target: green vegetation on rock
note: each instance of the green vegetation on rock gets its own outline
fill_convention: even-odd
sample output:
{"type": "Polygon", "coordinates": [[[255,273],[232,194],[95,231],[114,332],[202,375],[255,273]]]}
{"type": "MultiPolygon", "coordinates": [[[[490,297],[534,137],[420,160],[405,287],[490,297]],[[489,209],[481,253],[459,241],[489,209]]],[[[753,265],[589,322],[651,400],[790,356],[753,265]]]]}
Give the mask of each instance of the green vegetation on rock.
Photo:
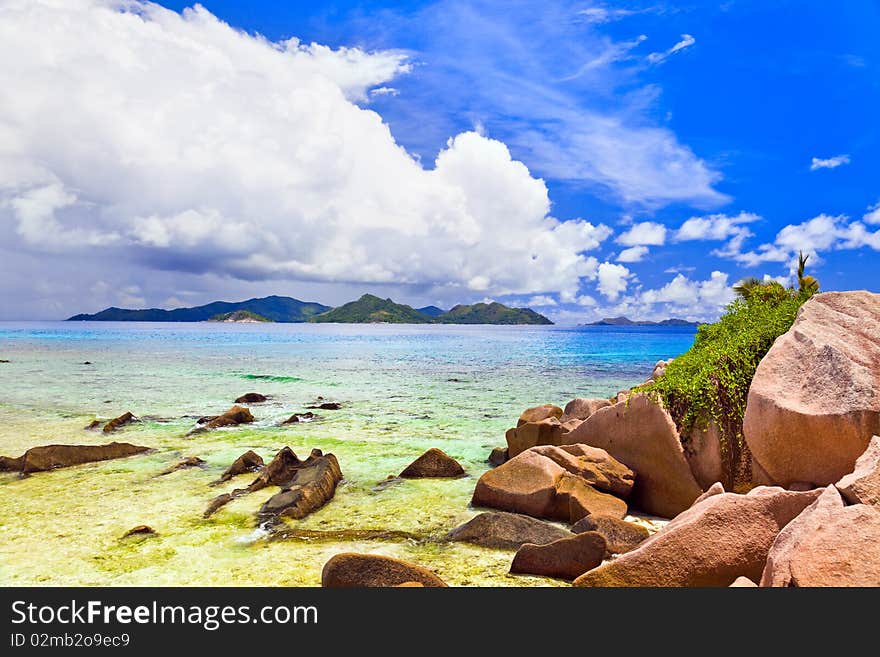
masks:
{"type": "Polygon", "coordinates": [[[270,322],[274,321],[263,316],[248,310],[239,310],[230,312],[218,314],[206,321],[221,322],[270,322]]]}
{"type": "Polygon", "coordinates": [[[554,323],[542,315],[528,308],[512,308],[496,302],[488,304],[482,303],[467,305],[457,305],[447,312],[437,317],[436,321],[441,323],[460,324],[496,324],[507,325],[524,324],[547,325],[554,323]]]}
{"type": "Polygon", "coordinates": [[[790,328],[801,305],[818,290],[818,282],[810,277],[800,289],[786,288],[775,282],[747,281],[736,288],[740,298],[731,303],[718,322],[699,326],[694,343],[690,350],[672,361],[658,380],[634,389],[660,398],[675,421],[687,449],[688,436],[695,430],[705,430],[711,421],[717,424],[721,434],[723,465],[728,481],[723,482],[727,490],[735,490],[750,480],[750,455],[744,441],[742,427],[749,387],[758,365],[775,340],[790,328]]]}
{"type": "Polygon", "coordinates": [[[309,317],[327,311],[330,307],[317,303],[301,301],[290,297],[269,296],[262,298],[255,298],[239,302],[215,302],[201,306],[168,310],[155,308],[149,309],[126,309],[111,307],[94,314],[81,314],[70,317],[68,321],[141,321],[164,322],[199,322],[211,319],[217,316],[242,310],[251,312],[273,322],[305,322],[309,317]]]}

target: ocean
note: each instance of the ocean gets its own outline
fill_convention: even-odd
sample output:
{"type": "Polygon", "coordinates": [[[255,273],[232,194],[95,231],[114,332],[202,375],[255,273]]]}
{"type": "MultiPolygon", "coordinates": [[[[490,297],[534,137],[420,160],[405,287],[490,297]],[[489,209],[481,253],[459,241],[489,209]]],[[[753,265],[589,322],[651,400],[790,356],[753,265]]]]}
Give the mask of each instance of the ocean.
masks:
{"type": "Polygon", "coordinates": [[[655,362],[687,351],[696,333],[692,327],[612,327],[155,323],[2,322],[0,330],[0,378],[0,455],[16,456],[41,443],[96,444],[116,439],[154,448],[146,455],[35,474],[25,478],[0,472],[0,585],[275,585],[319,585],[322,565],[335,553],[349,551],[387,554],[432,568],[451,585],[513,586],[554,584],[552,579],[507,574],[512,553],[437,540],[477,512],[467,506],[478,476],[489,467],[485,460],[524,408],[546,402],[562,405],[575,396],[606,397],[647,379],[655,362]],[[254,449],[267,461],[283,446],[289,446],[303,459],[313,447],[336,454],[345,477],[332,501],[308,518],[288,524],[311,532],[307,539],[269,540],[255,522],[256,511],[277,489],[268,488],[237,499],[206,520],[201,514],[214,496],[248,484],[252,476],[244,475],[218,487],[209,485],[244,451],[254,449]],[[461,462],[468,476],[451,480],[387,480],[430,447],[438,447],[461,462]],[[256,423],[187,437],[197,417],[226,411],[237,397],[251,391],[271,396],[268,402],[251,406],[256,423]],[[143,420],[108,437],[83,428],[95,418],[108,419],[130,411],[143,420]],[[342,403],[341,411],[319,411],[315,422],[279,426],[281,421],[320,398],[342,403]],[[372,541],[345,535],[354,529],[405,532],[410,537],[372,541]],[[119,540],[124,531],[144,523],[159,532],[153,538],[119,540]],[[189,455],[203,458],[207,465],[156,476],[189,455]]]}

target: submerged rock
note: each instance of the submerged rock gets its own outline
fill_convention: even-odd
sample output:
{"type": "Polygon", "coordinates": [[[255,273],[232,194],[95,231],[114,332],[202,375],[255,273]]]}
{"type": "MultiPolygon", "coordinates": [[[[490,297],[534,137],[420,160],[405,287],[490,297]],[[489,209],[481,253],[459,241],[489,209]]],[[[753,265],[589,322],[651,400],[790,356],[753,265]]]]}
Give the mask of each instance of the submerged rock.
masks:
{"type": "Polygon", "coordinates": [[[258,471],[264,467],[264,461],[256,452],[249,450],[239,456],[221,476],[218,482],[224,482],[229,480],[238,475],[258,471]]]}
{"type": "Polygon", "coordinates": [[[206,463],[203,459],[193,456],[191,457],[187,457],[176,464],[167,468],[158,474],[157,476],[162,476],[167,475],[179,470],[195,467],[203,467],[206,463]]]}
{"type": "Polygon", "coordinates": [[[649,531],[643,526],[613,517],[605,516],[587,515],[573,525],[571,531],[575,533],[582,533],[588,531],[596,531],[605,538],[607,546],[607,556],[629,552],[636,548],[650,536],[649,531]]]}
{"type": "Polygon", "coordinates": [[[314,449],[313,455],[296,470],[293,477],[280,492],[272,496],[261,508],[258,515],[260,523],[271,522],[281,518],[301,519],[320,508],[333,498],[337,485],[342,478],[342,473],[337,460],[333,454],[314,456],[314,449]]]}
{"type": "Polygon", "coordinates": [[[430,448],[402,471],[399,476],[403,478],[449,478],[462,476],[464,471],[461,465],[454,459],[438,448],[430,448]]]}
{"type": "Polygon", "coordinates": [[[196,420],[196,424],[203,425],[208,423],[218,418],[218,415],[210,415],[206,416],[201,416],[196,420]]]}
{"type": "Polygon", "coordinates": [[[445,583],[433,572],[423,567],[386,556],[351,553],[342,553],[334,556],[326,563],[322,571],[322,587],[333,588],[392,587],[415,582],[427,587],[446,587],[445,583]]]}
{"type": "Polygon", "coordinates": [[[262,394],[254,392],[250,392],[243,395],[234,400],[234,404],[246,404],[261,403],[267,401],[268,397],[262,394]]]}
{"type": "Polygon", "coordinates": [[[777,536],[770,550],[760,582],[761,586],[792,587],[880,587],[880,512],[873,506],[862,504],[846,506],[835,486],[828,486],[814,503],[788,524],[777,536]]]}
{"type": "Polygon", "coordinates": [[[101,427],[103,423],[99,419],[95,419],[86,426],[85,425],[84,430],[95,430],[101,427]]]}
{"type": "Polygon", "coordinates": [[[564,538],[545,545],[526,544],[520,547],[513,559],[510,569],[510,573],[538,575],[572,580],[602,563],[606,550],[606,542],[603,536],[596,532],[585,532],[568,538],[564,538]]]}
{"type": "Polygon", "coordinates": [[[466,542],[485,547],[501,549],[517,549],[526,543],[541,545],[572,536],[571,532],[555,525],[525,515],[503,512],[484,512],[449,532],[446,537],[447,541],[466,542]]]}
{"type": "Polygon", "coordinates": [[[306,412],[304,413],[295,413],[281,423],[284,424],[289,424],[303,422],[307,422],[312,421],[318,417],[313,412],[306,412]]]}
{"type": "Polygon", "coordinates": [[[852,471],[856,460],[866,449],[872,436],[880,432],[880,295],[857,291],[818,293],[802,306],[790,330],[778,338],[759,364],[750,387],[743,424],[744,436],[753,456],[771,478],[780,485],[787,486],[796,481],[809,482],[824,486],[835,482],[852,471]]]}
{"type": "Polygon", "coordinates": [[[153,528],[147,525],[139,525],[127,531],[121,536],[121,539],[126,539],[132,537],[150,537],[159,535],[153,528]]]}
{"type": "MultiPolygon", "coordinates": [[[[205,416],[209,419],[200,426],[189,432],[190,435],[210,430],[228,426],[235,426],[246,423],[252,423],[255,419],[248,408],[235,405],[220,416],[205,416]]],[[[201,420],[206,418],[199,418],[201,420]]]]}
{"type": "Polygon", "coordinates": [[[773,541],[782,529],[818,497],[819,491],[793,492],[777,487],[758,487],[748,494],[722,493],[707,497],[678,516],[637,548],[579,577],[574,584],[578,586],[647,586],[656,587],[685,586],[727,586],[741,575],[754,580],[759,579],[773,541]]]}
{"type": "Polygon", "coordinates": [[[326,410],[339,410],[342,408],[342,404],[338,402],[322,402],[306,407],[311,409],[326,410]]]}
{"type": "Polygon", "coordinates": [[[0,457],[0,470],[16,470],[26,474],[36,472],[45,471],[87,463],[126,457],[150,451],[150,448],[126,443],[113,442],[105,445],[50,445],[31,448],[18,458],[0,457]]]}
{"type": "Polygon", "coordinates": [[[130,412],[126,412],[120,416],[111,420],[104,425],[103,430],[104,433],[111,433],[129,424],[140,421],[130,412]]]}

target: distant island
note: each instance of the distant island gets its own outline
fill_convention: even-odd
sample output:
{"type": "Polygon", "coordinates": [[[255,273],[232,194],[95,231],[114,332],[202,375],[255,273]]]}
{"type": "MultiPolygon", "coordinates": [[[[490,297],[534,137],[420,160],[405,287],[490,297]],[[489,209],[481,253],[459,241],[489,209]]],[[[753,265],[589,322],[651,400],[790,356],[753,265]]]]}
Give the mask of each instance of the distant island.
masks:
{"type": "Polygon", "coordinates": [[[681,319],[673,318],[657,321],[643,320],[635,321],[623,316],[620,317],[604,318],[598,321],[587,324],[585,326],[698,326],[700,322],[693,322],[681,319]]]}
{"type": "Polygon", "coordinates": [[[388,323],[443,324],[546,325],[554,323],[546,317],[528,308],[512,308],[496,302],[465,305],[460,303],[447,312],[435,306],[428,306],[417,309],[366,293],[359,299],[335,308],[312,302],[304,302],[293,298],[276,296],[250,299],[242,302],[215,302],[197,307],[168,310],[154,308],[134,310],[111,307],[94,314],[77,314],[67,320],[72,321],[229,322],[332,323],[388,323]]]}
{"type": "Polygon", "coordinates": [[[205,321],[214,322],[239,323],[252,323],[271,322],[273,321],[263,316],[248,310],[239,310],[231,312],[217,315],[205,321]]]}

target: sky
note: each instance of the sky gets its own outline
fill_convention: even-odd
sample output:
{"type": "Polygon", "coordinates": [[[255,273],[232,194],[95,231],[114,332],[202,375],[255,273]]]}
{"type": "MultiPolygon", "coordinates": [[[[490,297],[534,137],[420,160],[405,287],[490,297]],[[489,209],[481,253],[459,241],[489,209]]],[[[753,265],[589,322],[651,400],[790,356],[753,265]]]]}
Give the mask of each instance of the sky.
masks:
{"type": "Polygon", "coordinates": [[[168,308],[278,294],[336,306],[368,292],[420,307],[492,300],[531,307],[560,323],[574,324],[604,317],[714,319],[734,297],[731,286],[747,276],[790,282],[799,250],[810,255],[808,268],[825,289],[880,289],[880,5],[872,0],[610,1],[297,2],[206,0],[201,4],[131,0],[0,0],[0,223],[3,227],[0,319],[58,319],[111,306],[168,308]]]}

